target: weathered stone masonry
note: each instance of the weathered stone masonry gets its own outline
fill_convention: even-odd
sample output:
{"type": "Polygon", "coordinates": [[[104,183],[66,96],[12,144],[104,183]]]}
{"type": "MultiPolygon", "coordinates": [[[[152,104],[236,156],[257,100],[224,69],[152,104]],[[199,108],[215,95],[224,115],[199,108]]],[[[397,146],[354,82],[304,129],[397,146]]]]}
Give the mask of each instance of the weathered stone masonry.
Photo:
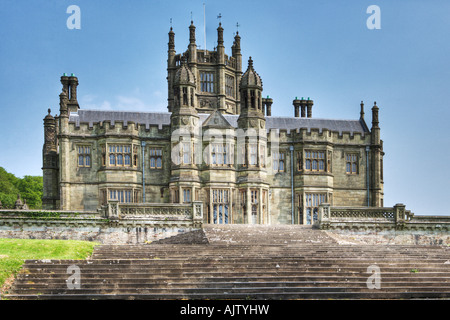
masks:
{"type": "Polygon", "coordinates": [[[383,188],[382,163],[384,154],[378,118],[379,109],[375,102],[372,111],[372,128],[367,127],[362,102],[359,118],[351,120],[317,119],[313,117],[314,100],[303,98],[293,100],[294,117],[271,116],[276,107],[272,98],[263,96],[263,81],[249,58],[247,71],[242,72],[241,37],[236,33],[229,57],[225,52],[222,25],[217,30],[217,48],[213,51],[196,49],[195,27],[192,22],[189,28],[189,47],[184,53],[177,54],[175,50],[175,33],[171,28],[169,35],[167,68],[168,94],[168,112],[130,112],[87,110],[80,108],[77,99],[78,78],[74,75],[61,77],[62,89],[58,116],[52,116],[50,110],[44,120],[43,172],[44,182],[43,204],[45,209],[94,211],[112,201],[124,203],[188,203],[199,201],[204,204],[204,223],[311,224],[317,220],[320,203],[329,203],[334,206],[383,206],[383,188]]]}

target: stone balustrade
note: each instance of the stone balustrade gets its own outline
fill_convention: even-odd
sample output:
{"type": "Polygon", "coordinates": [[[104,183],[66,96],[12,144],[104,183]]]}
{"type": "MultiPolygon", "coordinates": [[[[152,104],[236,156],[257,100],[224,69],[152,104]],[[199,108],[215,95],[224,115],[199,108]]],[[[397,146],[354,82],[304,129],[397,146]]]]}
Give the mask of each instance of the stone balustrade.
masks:
{"type": "Polygon", "coordinates": [[[203,202],[195,202],[188,204],[156,204],[152,203],[138,204],[125,204],[112,201],[95,212],[56,211],[42,210],[0,210],[0,238],[67,239],[97,241],[104,243],[143,243],[202,228],[203,218],[203,202]]]}
{"type": "Polygon", "coordinates": [[[185,204],[150,203],[120,203],[116,201],[109,201],[107,205],[102,208],[101,210],[106,218],[114,220],[127,220],[131,219],[138,220],[161,221],[172,221],[184,220],[191,221],[196,226],[202,227],[201,226],[203,219],[203,203],[199,201],[195,201],[191,203],[185,204]]]}
{"type": "Polygon", "coordinates": [[[315,226],[321,229],[362,230],[418,230],[429,231],[437,230],[450,231],[450,216],[416,216],[411,211],[407,210],[404,204],[397,204],[393,207],[331,207],[330,204],[324,203],[320,205],[318,221],[315,226]]]}

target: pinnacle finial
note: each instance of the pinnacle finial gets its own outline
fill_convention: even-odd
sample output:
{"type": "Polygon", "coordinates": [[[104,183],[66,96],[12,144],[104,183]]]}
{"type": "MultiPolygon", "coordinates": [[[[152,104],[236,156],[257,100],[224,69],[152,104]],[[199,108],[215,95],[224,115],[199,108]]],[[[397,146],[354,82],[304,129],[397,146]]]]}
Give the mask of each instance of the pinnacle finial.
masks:
{"type": "Polygon", "coordinates": [[[49,116],[51,113],[51,109],[49,107],[48,112],[49,116]]]}
{"type": "Polygon", "coordinates": [[[249,67],[253,67],[253,61],[251,55],[249,58],[248,65],[249,63],[249,67]]]}

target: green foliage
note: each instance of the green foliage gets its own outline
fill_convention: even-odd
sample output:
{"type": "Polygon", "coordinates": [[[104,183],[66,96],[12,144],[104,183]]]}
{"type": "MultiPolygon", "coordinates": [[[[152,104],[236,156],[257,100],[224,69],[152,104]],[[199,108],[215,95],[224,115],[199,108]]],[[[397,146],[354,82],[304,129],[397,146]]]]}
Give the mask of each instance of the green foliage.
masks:
{"type": "Polygon", "coordinates": [[[30,209],[40,209],[42,206],[43,180],[42,176],[26,176],[23,178],[18,178],[13,174],[7,172],[4,168],[0,167],[0,200],[4,208],[14,208],[14,205],[17,199],[17,195],[20,194],[22,201],[26,200],[26,202],[30,209]]]}

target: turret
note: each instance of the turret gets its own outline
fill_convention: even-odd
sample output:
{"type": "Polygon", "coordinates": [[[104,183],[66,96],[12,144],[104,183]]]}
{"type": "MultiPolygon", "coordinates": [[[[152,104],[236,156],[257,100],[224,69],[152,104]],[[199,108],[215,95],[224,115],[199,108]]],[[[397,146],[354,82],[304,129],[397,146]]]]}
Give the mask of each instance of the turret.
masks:
{"type": "Polygon", "coordinates": [[[248,64],[248,69],[243,75],[240,82],[240,87],[239,87],[241,99],[241,111],[239,119],[244,118],[250,117],[254,117],[264,119],[264,114],[262,108],[262,98],[261,96],[263,88],[262,85],[262,81],[258,73],[254,70],[252,58],[250,56],[248,64]]]}
{"type": "Polygon", "coordinates": [[[174,94],[172,85],[173,83],[176,66],[176,61],[175,57],[176,53],[175,48],[175,34],[171,26],[169,33],[168,51],[167,70],[168,76],[167,74],[168,88],[168,112],[172,112],[174,101],[173,102],[174,96],[174,94]]]}
{"type": "Polygon", "coordinates": [[[218,38],[217,42],[218,42],[217,48],[218,58],[218,63],[221,64],[225,64],[225,50],[223,36],[223,30],[224,30],[221,25],[221,23],[219,23],[219,27],[217,28],[218,38]]]}
{"type": "Polygon", "coordinates": [[[241,44],[241,37],[239,36],[239,32],[236,32],[236,34],[234,38],[234,42],[232,48],[232,55],[236,60],[236,70],[242,71],[242,63],[241,44]]]}
{"type": "Polygon", "coordinates": [[[189,27],[189,33],[190,33],[188,49],[188,65],[194,75],[198,74],[197,73],[197,49],[195,32],[196,28],[194,25],[192,20],[191,19],[191,24],[189,27]]]}
{"type": "Polygon", "coordinates": [[[196,81],[194,73],[191,71],[186,62],[186,57],[182,55],[181,66],[177,70],[175,74],[173,86],[174,92],[174,107],[173,112],[187,112],[188,110],[193,111],[197,113],[195,109],[196,103],[196,81]]]}
{"type": "Polygon", "coordinates": [[[383,197],[382,170],[382,158],[383,154],[382,146],[382,142],[380,138],[379,115],[379,108],[376,104],[374,101],[374,105],[372,109],[372,117],[371,140],[371,157],[370,164],[371,170],[370,176],[371,186],[371,206],[379,207],[383,205],[383,197]]]}
{"type": "Polygon", "coordinates": [[[59,200],[58,175],[58,165],[57,142],[57,126],[55,118],[51,114],[51,109],[48,109],[48,113],[44,120],[44,133],[43,160],[43,188],[42,203],[44,209],[57,209],[57,201],[59,200]]]}

